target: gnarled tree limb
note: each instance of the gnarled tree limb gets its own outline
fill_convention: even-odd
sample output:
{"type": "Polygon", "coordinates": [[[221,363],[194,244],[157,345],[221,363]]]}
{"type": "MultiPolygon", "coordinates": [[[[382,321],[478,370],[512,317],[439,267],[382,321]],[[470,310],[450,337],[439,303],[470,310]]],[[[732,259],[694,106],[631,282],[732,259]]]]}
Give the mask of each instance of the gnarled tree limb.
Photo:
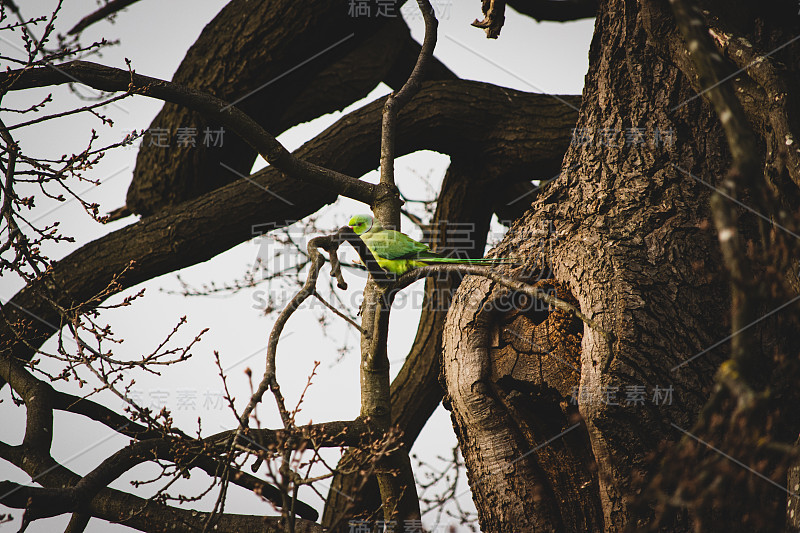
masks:
{"type": "MultiPolygon", "coordinates": [[[[253,237],[252,226],[259,224],[280,226],[311,213],[336,199],[330,193],[302,184],[295,186],[274,168],[268,167],[251,178],[262,190],[243,180],[114,232],[88,244],[56,263],[43,279],[23,289],[1,310],[6,320],[0,323],[2,350],[21,360],[29,360],[32,355],[31,347],[38,347],[59,328],[59,318],[47,302],[37,295],[41,286],[60,287],[59,302],[66,307],[89,300],[112,285],[109,295],[157,276],[204,261],[253,237]],[[133,268],[121,278],[116,276],[132,264],[133,268]]],[[[428,83],[400,115],[398,155],[425,148],[453,154],[466,149],[480,159],[488,175],[512,181],[550,177],[556,172],[569,141],[576,114],[572,109],[547,96],[527,94],[475,82],[453,81],[428,83]]],[[[371,133],[379,122],[383,101],[379,100],[349,115],[296,151],[297,157],[342,170],[348,174],[360,175],[372,168],[378,150],[377,141],[371,133]]],[[[25,73],[19,81],[32,84],[25,73]]],[[[579,97],[564,97],[575,104],[579,97]]]]}
{"type": "MultiPolygon", "coordinates": [[[[392,87],[402,86],[420,50],[402,18],[353,17],[346,3],[325,1],[311,4],[281,0],[267,4],[235,0],[226,5],[204,30],[176,72],[172,81],[209,92],[236,105],[275,136],[291,127],[343,108],[364,97],[383,80],[392,87]]],[[[146,215],[198,196],[236,180],[238,175],[249,174],[256,156],[251,147],[233,132],[225,132],[221,145],[207,146],[199,143],[190,149],[166,150],[141,143],[133,180],[127,194],[127,209],[146,215]],[[231,172],[218,172],[221,163],[231,168],[231,172]]],[[[209,121],[190,110],[167,103],[153,121],[150,127],[173,132],[178,128],[193,127],[199,132],[218,129],[219,125],[209,121]]],[[[457,77],[436,60],[428,79],[451,79],[457,77]]]]}

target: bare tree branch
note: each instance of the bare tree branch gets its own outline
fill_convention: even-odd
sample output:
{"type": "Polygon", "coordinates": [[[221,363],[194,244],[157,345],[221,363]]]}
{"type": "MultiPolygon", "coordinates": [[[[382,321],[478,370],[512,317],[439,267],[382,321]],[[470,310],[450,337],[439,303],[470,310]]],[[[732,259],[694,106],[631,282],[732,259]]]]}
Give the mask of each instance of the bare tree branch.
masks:
{"type": "MultiPolygon", "coordinates": [[[[383,80],[392,88],[400,88],[417,59],[419,48],[402,17],[367,17],[351,16],[352,5],[336,0],[320,0],[312,4],[283,0],[254,4],[247,0],[231,0],[206,27],[179,66],[172,81],[212,94],[231,102],[275,136],[291,127],[341,109],[365,97],[383,80]],[[219,68],[220,58],[231,58],[224,69],[219,68]]],[[[237,175],[250,173],[257,153],[234,133],[225,131],[224,143],[208,146],[199,143],[190,150],[164,150],[142,142],[126,200],[128,210],[146,216],[235,181],[237,175]],[[218,173],[221,162],[234,170],[228,173],[218,173]]],[[[150,128],[173,131],[181,127],[191,127],[199,131],[218,131],[222,126],[209,121],[190,110],[167,103],[152,121],[150,128]]],[[[428,79],[455,79],[455,75],[435,60],[428,79]]]]}
{"type": "Polygon", "coordinates": [[[133,4],[140,0],[110,0],[105,5],[83,18],[72,28],[68,32],[68,34],[73,35],[78,34],[94,23],[104,19],[133,4]]]}
{"type": "MultiPolygon", "coordinates": [[[[29,508],[31,520],[65,513],[76,509],[77,502],[89,501],[104,487],[139,463],[156,459],[171,461],[180,466],[200,468],[213,477],[220,467],[220,462],[209,455],[216,447],[220,454],[236,432],[230,431],[200,440],[182,436],[167,436],[157,430],[148,430],[96,404],[91,404],[93,417],[107,424],[110,417],[121,423],[120,427],[109,425],[114,430],[140,438],[145,438],[120,450],[105,460],[96,468],[70,487],[71,492],[58,493],[65,506],[48,504],[45,500],[41,502],[42,508],[29,508]],[[138,433],[130,429],[142,428],[138,433]]],[[[53,390],[51,386],[36,379],[23,369],[13,364],[3,365],[3,375],[22,396],[29,411],[29,421],[25,439],[22,445],[14,447],[0,446],[0,457],[20,466],[32,450],[39,450],[41,468],[59,467],[46,453],[50,443],[52,413],[47,411],[59,408],[58,403],[75,398],[53,390]]],[[[240,445],[257,453],[279,445],[298,450],[309,445],[316,447],[331,447],[364,445],[374,439],[365,423],[357,421],[337,422],[300,427],[289,433],[283,431],[255,430],[239,439],[240,445]]],[[[281,494],[278,489],[248,474],[237,470],[233,482],[247,489],[254,490],[277,505],[281,505],[281,494]]],[[[316,520],[318,513],[304,502],[294,502],[294,510],[300,517],[316,520]]]]}
{"type": "MultiPolygon", "coordinates": [[[[148,533],[167,533],[178,530],[189,531],[201,531],[208,513],[168,506],[160,504],[111,489],[105,489],[89,502],[73,502],[69,488],[44,488],[30,487],[7,481],[0,481],[0,491],[6,495],[2,500],[3,505],[13,508],[27,509],[31,501],[52,501],[54,505],[65,512],[76,511],[114,523],[118,523],[148,533]]],[[[225,533],[237,533],[243,531],[262,531],[270,533],[283,533],[284,529],[279,524],[279,518],[254,515],[225,514],[221,516],[214,531],[225,533]]],[[[295,532],[300,533],[323,533],[323,527],[309,520],[298,519],[295,524],[295,532]]]]}
{"type": "MultiPolygon", "coordinates": [[[[390,304],[385,300],[385,290],[371,275],[365,287],[361,310],[362,316],[361,361],[360,369],[361,407],[360,415],[380,430],[389,433],[392,416],[391,393],[387,347],[390,304]]],[[[400,90],[389,95],[383,108],[381,129],[380,176],[381,193],[377,194],[371,206],[376,217],[386,228],[400,227],[400,199],[394,176],[395,145],[397,136],[396,122],[398,113],[418,93],[427,65],[431,62],[437,38],[438,23],[429,0],[416,0],[425,24],[425,35],[415,67],[400,90]]],[[[398,520],[403,531],[408,520],[419,520],[421,516],[414,477],[407,450],[401,448],[380,461],[377,478],[383,509],[384,521],[398,520]]]]}
{"type": "Polygon", "coordinates": [[[400,213],[394,176],[395,141],[396,135],[396,119],[399,112],[419,91],[422,79],[432,57],[437,38],[438,22],[435,17],[433,9],[427,1],[418,2],[425,24],[425,34],[417,61],[408,79],[399,91],[393,92],[386,98],[382,116],[380,170],[380,184],[387,189],[384,194],[393,196],[394,204],[385,208],[380,201],[374,207],[379,220],[388,227],[399,227],[400,213]]]}

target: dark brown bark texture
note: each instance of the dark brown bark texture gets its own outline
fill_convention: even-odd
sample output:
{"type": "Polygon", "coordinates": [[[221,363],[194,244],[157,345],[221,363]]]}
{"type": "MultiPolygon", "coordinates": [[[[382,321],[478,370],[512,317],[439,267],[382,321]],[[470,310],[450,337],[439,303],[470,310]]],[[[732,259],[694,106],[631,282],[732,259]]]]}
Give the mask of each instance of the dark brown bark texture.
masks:
{"type": "MultiPolygon", "coordinates": [[[[725,343],[672,372],[674,367],[728,336],[729,291],[709,210],[709,189],[679,168],[717,186],[724,178],[731,162],[718,120],[703,98],[696,98],[696,82],[668,3],[611,0],[600,5],[575,141],[565,157],[562,175],[537,197],[527,215],[516,221],[494,254],[529,258],[528,268],[510,272],[529,276],[545,266],[552,269],[559,298],[575,297],[581,310],[615,336],[611,346],[600,332],[584,326],[576,360],[580,375],[570,368],[569,341],[554,342],[552,332],[571,333],[569,325],[551,326],[549,343],[539,329],[554,317],[506,310],[507,290],[484,279],[466,278],[461,285],[443,332],[445,395],[469,471],[483,531],[616,531],[642,528],[653,522],[653,500],[638,506],[643,481],[652,481],[661,467],[681,472],[681,465],[659,465],[656,453],[685,436],[675,426],[690,429],[709,395],[716,369],[728,351],[725,343]],[[670,405],[653,402],[655,387],[673,389],[670,405]],[[636,385],[644,388],[644,402],[629,403],[626,392],[636,385]],[[572,398],[577,384],[579,416],[576,420],[572,398]],[[631,127],[642,137],[632,143],[631,127]],[[542,230],[553,226],[555,235],[542,230]]],[[[774,124],[790,122],[796,109],[783,92],[779,102],[770,106],[763,89],[744,73],[735,79],[759,141],[766,173],[787,208],[796,211],[797,181],[786,149],[777,147],[774,124]],[[777,171],[781,160],[789,170],[777,171]]],[[[753,13],[738,3],[733,7],[710,6],[709,20],[747,38],[762,55],[797,36],[797,21],[780,12],[753,13]]],[[[772,349],[797,358],[797,340],[787,340],[770,319],[748,332],[757,336],[766,358],[763,379],[773,378],[772,349]]],[[[771,56],[767,63],[793,75],[779,80],[796,88],[798,47],[793,43],[771,56]]],[[[683,511],[660,525],[670,531],[689,530],[696,516],[683,511]]],[[[797,417],[789,414],[772,435],[784,438],[797,430],[797,417]]],[[[741,223],[748,238],[757,236],[755,216],[742,216],[741,223]]],[[[779,299],[766,301],[759,316],[791,298],[785,292],[779,299]]],[[[733,505],[726,523],[745,530],[733,505]]],[[[786,494],[777,489],[764,498],[785,505],[786,494]]],[[[750,511],[757,512],[758,498],[744,498],[750,511]]],[[[757,271],[766,272],[772,265],[758,264],[757,271]]],[[[766,483],[759,492],[774,490],[766,483]]]]}

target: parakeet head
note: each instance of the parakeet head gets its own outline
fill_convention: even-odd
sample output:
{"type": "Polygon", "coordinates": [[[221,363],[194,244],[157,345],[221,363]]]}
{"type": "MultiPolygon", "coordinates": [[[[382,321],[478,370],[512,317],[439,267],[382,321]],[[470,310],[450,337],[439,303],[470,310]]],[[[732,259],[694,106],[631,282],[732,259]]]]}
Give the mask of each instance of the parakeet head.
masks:
{"type": "Polygon", "coordinates": [[[350,220],[348,225],[358,236],[368,231],[372,228],[373,224],[373,217],[369,215],[365,215],[354,215],[350,220]]]}

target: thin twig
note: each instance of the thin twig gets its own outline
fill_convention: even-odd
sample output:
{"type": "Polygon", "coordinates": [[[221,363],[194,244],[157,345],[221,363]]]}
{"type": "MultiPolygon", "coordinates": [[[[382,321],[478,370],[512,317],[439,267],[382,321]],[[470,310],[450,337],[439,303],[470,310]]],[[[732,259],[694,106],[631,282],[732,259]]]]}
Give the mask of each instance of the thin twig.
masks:
{"type": "Polygon", "coordinates": [[[362,334],[368,335],[369,333],[361,328],[358,324],[349,317],[340,311],[331,304],[324,299],[318,292],[319,291],[314,290],[313,294],[318,300],[335,314],[344,320],[349,324],[358,330],[362,334]]]}
{"type": "Polygon", "coordinates": [[[68,31],[68,35],[74,35],[80,33],[89,26],[112,15],[138,1],[139,0],[110,0],[109,2],[99,9],[81,19],[75,26],[68,31]]]}

